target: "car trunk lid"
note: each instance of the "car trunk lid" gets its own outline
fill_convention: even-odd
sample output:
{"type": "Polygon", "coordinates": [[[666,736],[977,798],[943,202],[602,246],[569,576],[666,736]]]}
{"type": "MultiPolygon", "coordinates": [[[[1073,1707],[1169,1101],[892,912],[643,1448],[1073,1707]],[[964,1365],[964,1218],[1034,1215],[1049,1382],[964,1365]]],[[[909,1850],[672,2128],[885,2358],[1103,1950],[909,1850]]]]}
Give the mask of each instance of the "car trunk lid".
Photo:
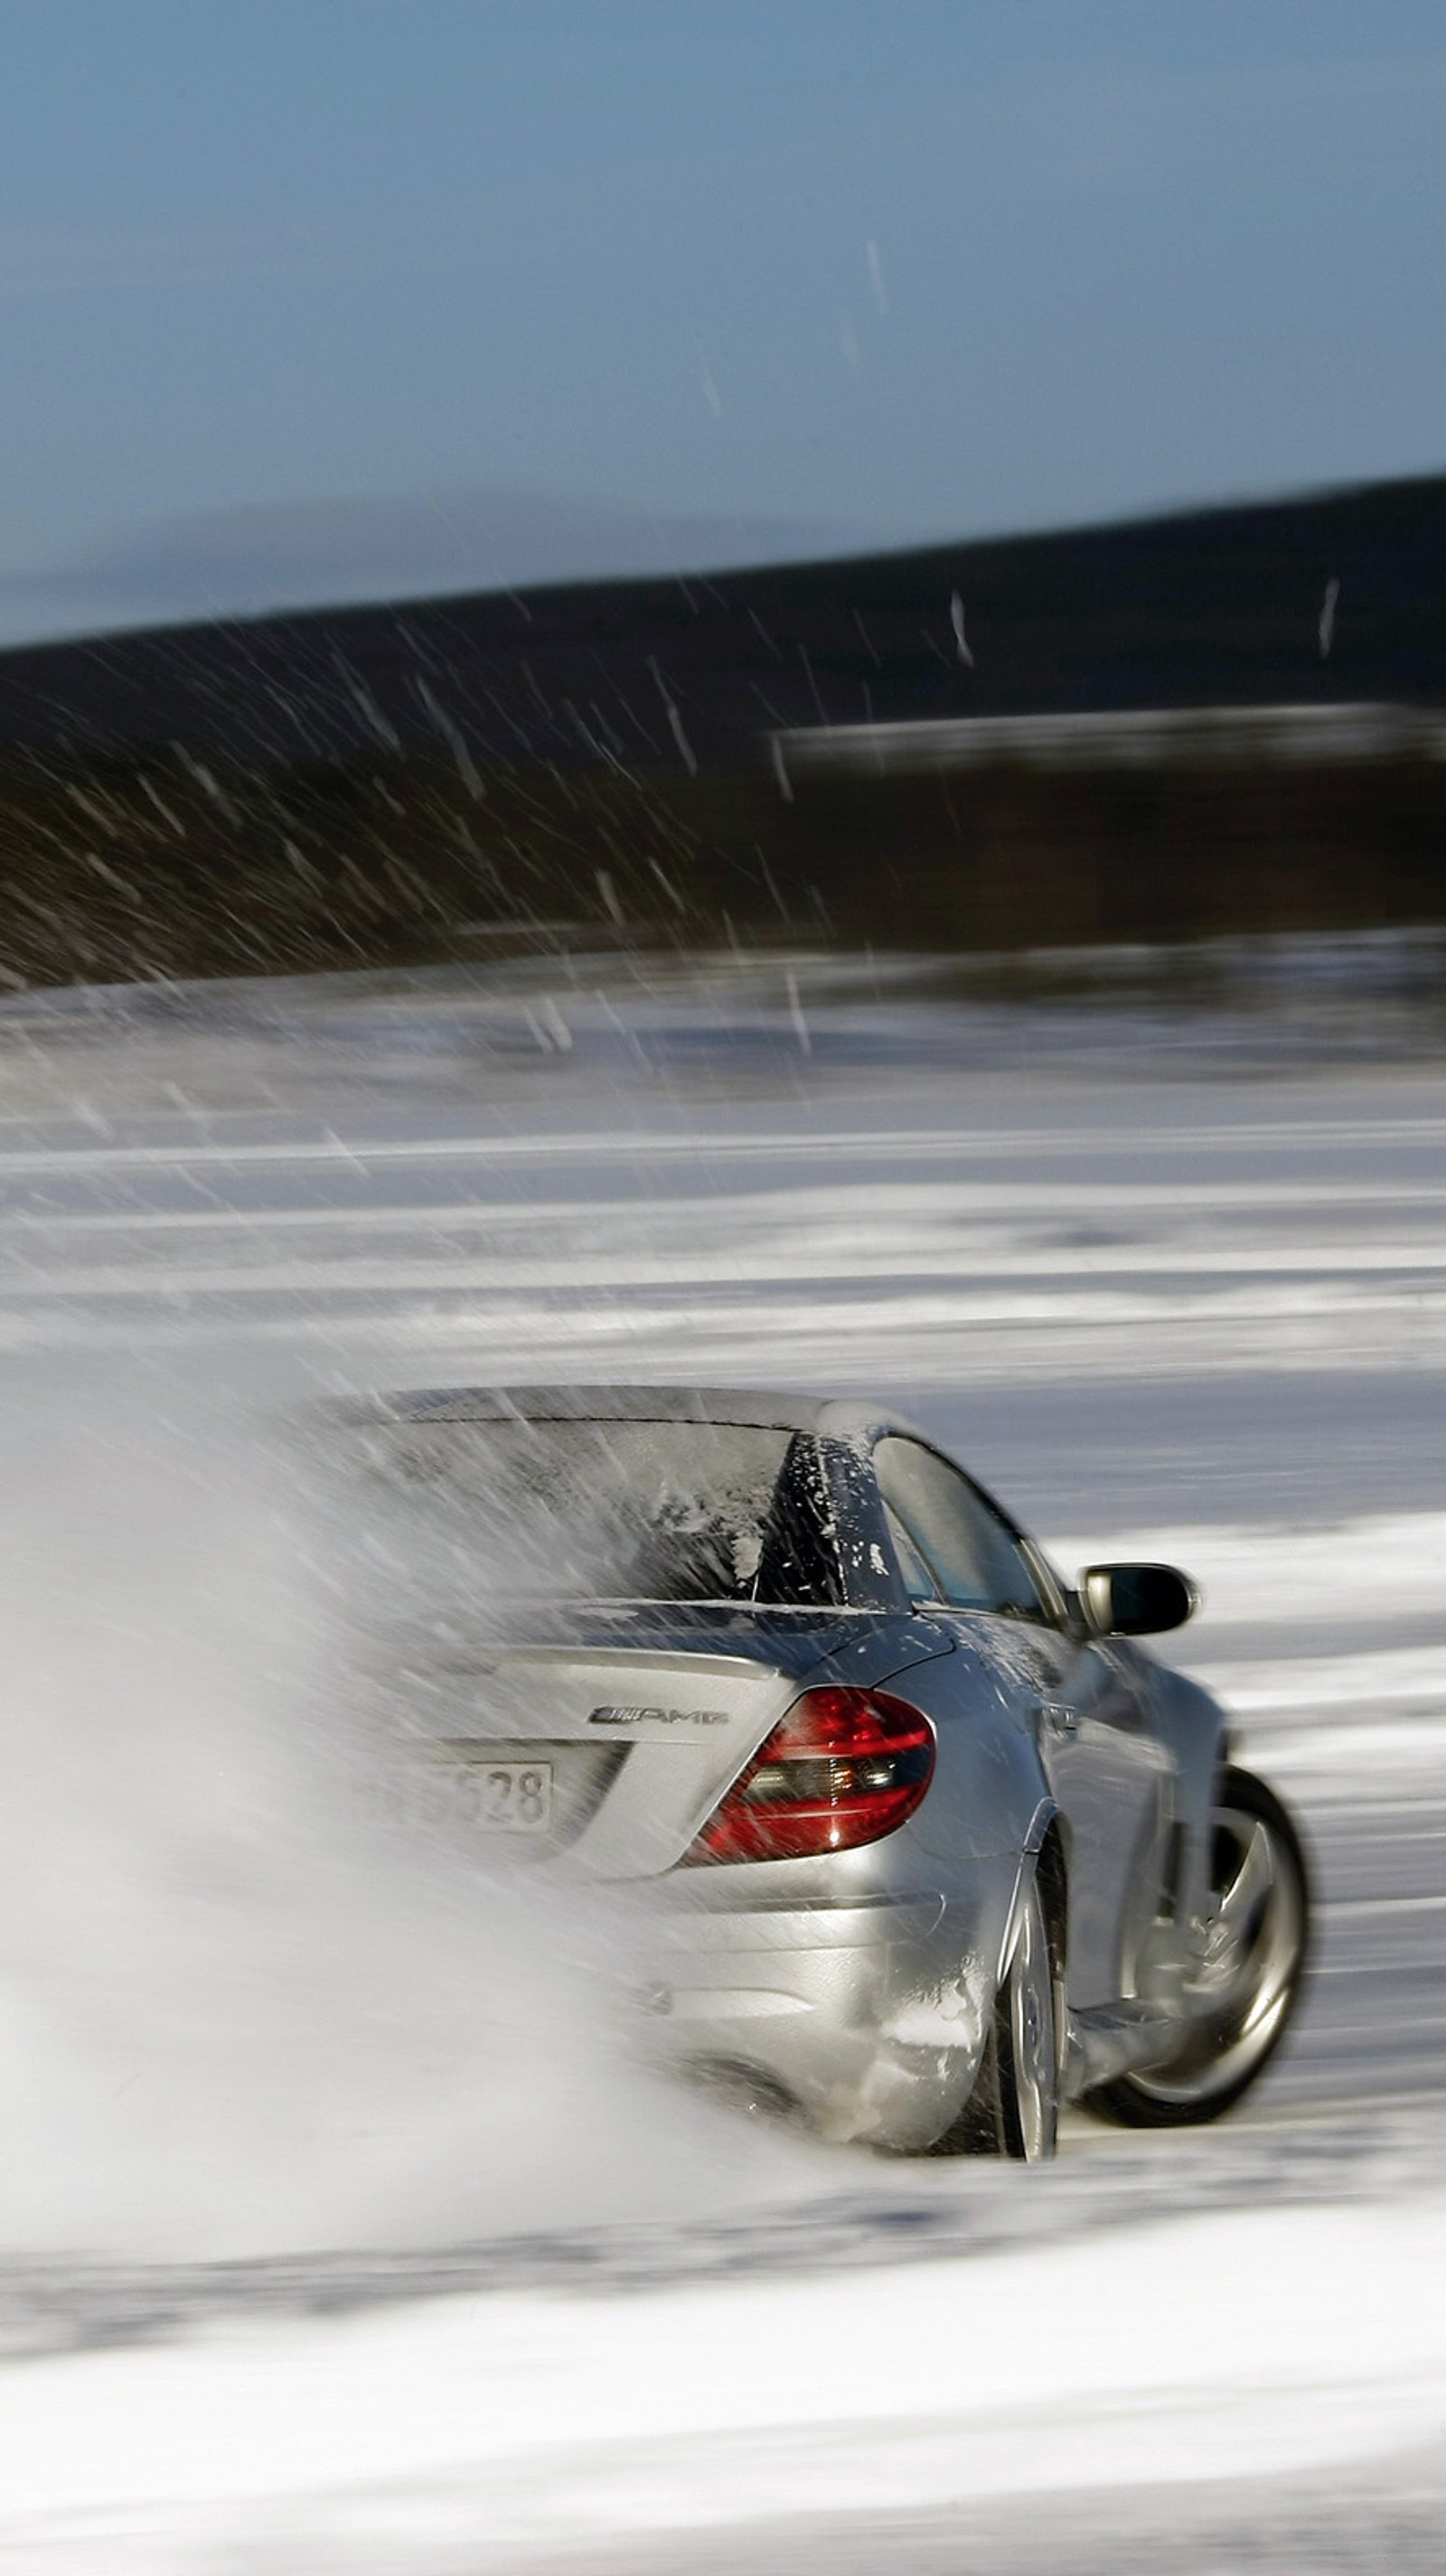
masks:
{"type": "Polygon", "coordinates": [[[927,1622],[845,1613],[751,1613],[731,1605],[721,1614],[684,1617],[675,1609],[568,1619],[566,1634],[487,1642],[414,1664],[392,1685],[405,1691],[409,1725],[437,1806],[486,1837],[542,1852],[567,1851],[591,1873],[616,1878],[654,1875],[679,1861],[727,1787],[810,1679],[877,1681],[907,1664],[948,1650],[949,1640],[927,1622]]]}

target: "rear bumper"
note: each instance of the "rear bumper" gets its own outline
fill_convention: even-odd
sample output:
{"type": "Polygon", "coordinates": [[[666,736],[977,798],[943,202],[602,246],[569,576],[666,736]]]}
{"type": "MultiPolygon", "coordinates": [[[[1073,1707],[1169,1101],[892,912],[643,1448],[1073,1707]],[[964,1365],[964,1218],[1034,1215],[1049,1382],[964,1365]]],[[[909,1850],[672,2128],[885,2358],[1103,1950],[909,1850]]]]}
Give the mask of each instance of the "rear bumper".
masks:
{"type": "Polygon", "coordinates": [[[792,2099],[825,2135],[902,2150],[926,2147],[946,2129],[970,2093],[977,2073],[1018,1873],[1013,1857],[977,1865],[968,1890],[951,1894],[873,1894],[842,1903],[682,1911],[651,1926],[656,1979],[642,1995],[651,2054],[700,2071],[760,2073],[792,2099]]]}

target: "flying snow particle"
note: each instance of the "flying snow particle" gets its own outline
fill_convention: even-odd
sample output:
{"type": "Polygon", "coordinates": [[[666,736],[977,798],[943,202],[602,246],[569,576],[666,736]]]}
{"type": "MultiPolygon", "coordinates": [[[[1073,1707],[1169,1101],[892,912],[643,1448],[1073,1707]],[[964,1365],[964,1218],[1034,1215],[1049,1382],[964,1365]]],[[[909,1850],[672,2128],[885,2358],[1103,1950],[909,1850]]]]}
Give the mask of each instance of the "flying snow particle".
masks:
{"type": "Polygon", "coordinates": [[[972,670],[974,666],[974,656],[967,640],[965,628],[964,606],[961,594],[956,590],[951,596],[950,607],[950,620],[960,663],[972,670]]]}
{"type": "Polygon", "coordinates": [[[673,698],[655,657],[647,656],[648,666],[657,687],[675,745],[690,776],[697,775],[697,760],[684,728],[680,711],[673,698]]]}
{"type": "Polygon", "coordinates": [[[1334,636],[1337,606],[1341,586],[1338,578],[1332,577],[1327,582],[1318,623],[1319,652],[1322,660],[1329,658],[1334,636]]]}
{"type": "Polygon", "coordinates": [[[881,316],[887,315],[888,305],[880,254],[877,242],[870,238],[865,245],[866,262],[870,286],[876,307],[881,316]]]}

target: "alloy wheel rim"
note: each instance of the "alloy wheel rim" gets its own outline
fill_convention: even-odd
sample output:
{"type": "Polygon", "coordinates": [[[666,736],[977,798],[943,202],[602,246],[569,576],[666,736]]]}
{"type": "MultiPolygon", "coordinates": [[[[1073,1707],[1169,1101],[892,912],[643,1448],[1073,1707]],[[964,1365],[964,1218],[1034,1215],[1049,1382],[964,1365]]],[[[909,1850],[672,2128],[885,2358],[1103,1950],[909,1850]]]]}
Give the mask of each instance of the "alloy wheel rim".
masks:
{"type": "Polygon", "coordinates": [[[1049,2152],[1055,2096],[1056,2045],[1054,1975],[1038,1891],[1032,1888],[1022,1915],[1010,1986],[1010,2023],[1022,2148],[1025,2161],[1039,2161],[1049,2152]]]}
{"type": "Polygon", "coordinates": [[[1164,2104],[1197,2105],[1239,2085],[1272,2050],[1293,2001],[1304,1947],[1304,1891],[1291,1853],[1264,1818],[1226,1804],[1214,1811],[1215,1852],[1229,1854],[1227,1867],[1216,1866],[1216,1903],[1203,1955],[1185,1998],[1197,2026],[1183,2049],[1160,2069],[1139,2071],[1132,2079],[1138,2089],[1164,2104]]]}

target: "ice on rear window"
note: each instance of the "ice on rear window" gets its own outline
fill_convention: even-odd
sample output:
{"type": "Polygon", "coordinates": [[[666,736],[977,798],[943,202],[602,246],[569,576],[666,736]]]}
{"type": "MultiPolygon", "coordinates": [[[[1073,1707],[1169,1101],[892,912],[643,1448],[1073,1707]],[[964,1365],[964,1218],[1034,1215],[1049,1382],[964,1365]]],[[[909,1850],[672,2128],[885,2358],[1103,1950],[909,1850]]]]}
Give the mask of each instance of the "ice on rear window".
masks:
{"type": "Polygon", "coordinates": [[[440,1603],[480,1587],[504,1599],[518,1593],[557,1599],[681,1601],[830,1599],[837,1589],[818,1557],[823,1545],[813,1444],[783,1429],[694,1422],[557,1420],[395,1421],[351,1427],[346,1436],[360,1477],[368,1551],[400,1588],[440,1603]],[[812,1519],[818,1531],[812,1550],[800,1543],[800,1522],[812,1519]]]}

